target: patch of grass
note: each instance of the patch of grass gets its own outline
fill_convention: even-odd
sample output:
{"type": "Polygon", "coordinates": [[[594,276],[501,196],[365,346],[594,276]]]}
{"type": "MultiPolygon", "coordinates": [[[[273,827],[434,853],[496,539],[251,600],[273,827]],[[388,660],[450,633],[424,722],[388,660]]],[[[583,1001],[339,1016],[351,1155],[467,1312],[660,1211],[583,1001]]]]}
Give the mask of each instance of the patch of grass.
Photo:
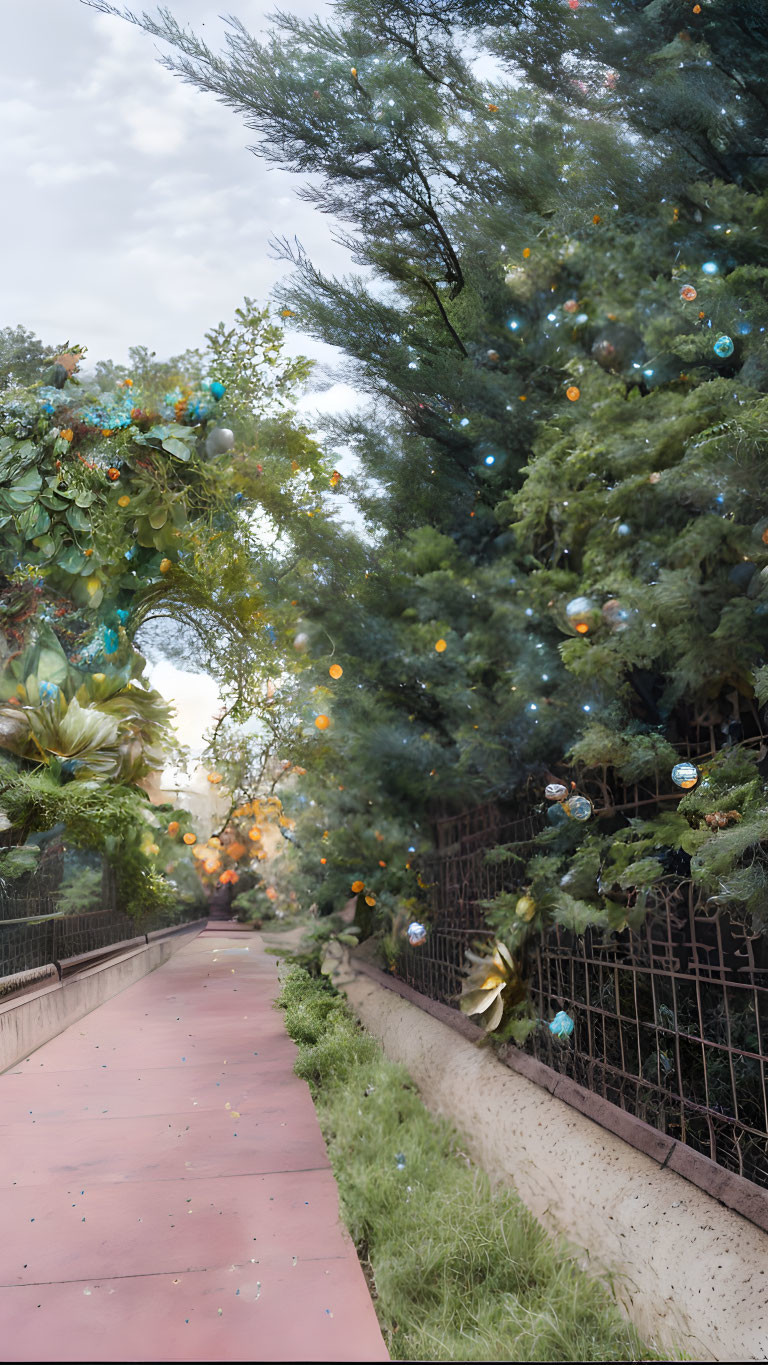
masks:
{"type": "Polygon", "coordinates": [[[287,1030],[300,1047],[295,1071],[310,1083],[340,1194],[342,1215],[357,1246],[390,1354],[394,1359],[437,1361],[629,1361],[669,1359],[645,1347],[618,1311],[605,1284],[579,1270],[573,1250],[552,1240],[511,1189],[492,1190],[487,1176],[469,1161],[454,1130],[427,1110],[406,1070],[385,1060],[377,1042],[357,1025],[343,1000],[327,980],[294,965],[285,976],[278,1005],[285,1011],[287,1030]]]}

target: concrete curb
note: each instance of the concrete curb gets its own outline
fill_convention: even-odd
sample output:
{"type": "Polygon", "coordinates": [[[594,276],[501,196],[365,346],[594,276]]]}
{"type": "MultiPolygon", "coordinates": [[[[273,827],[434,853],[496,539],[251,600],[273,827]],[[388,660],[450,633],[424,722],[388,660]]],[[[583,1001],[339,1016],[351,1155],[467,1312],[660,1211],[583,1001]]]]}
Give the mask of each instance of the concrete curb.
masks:
{"type": "Polygon", "coordinates": [[[6,1071],[82,1017],[164,963],[180,948],[202,931],[208,921],[202,920],[188,925],[179,926],[118,946],[126,950],[105,960],[102,951],[94,955],[101,960],[89,963],[90,954],[53,967],[47,973],[48,981],[39,989],[23,989],[0,1003],[0,1073],[6,1071]],[[67,973],[58,978],[63,967],[67,967],[67,973]]]}
{"type": "Polygon", "coordinates": [[[459,1130],[473,1159],[497,1182],[514,1183],[521,1198],[548,1230],[584,1250],[583,1265],[611,1277],[618,1302],[645,1340],[670,1353],[684,1350],[693,1360],[768,1361],[768,1235],[669,1168],[636,1149],[501,1060],[376,980],[348,958],[332,976],[363,1025],[379,1040],[388,1058],[407,1067],[429,1108],[449,1119],[459,1130]]]}

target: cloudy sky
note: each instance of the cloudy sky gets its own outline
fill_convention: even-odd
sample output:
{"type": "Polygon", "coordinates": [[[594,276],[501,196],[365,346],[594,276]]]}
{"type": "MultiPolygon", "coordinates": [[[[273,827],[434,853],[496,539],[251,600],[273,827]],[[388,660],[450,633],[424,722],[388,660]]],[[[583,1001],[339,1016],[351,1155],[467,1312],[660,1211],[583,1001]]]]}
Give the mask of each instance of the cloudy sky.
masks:
{"type": "MultiPolygon", "coordinates": [[[[228,321],[245,295],[266,303],[287,268],[270,257],[269,240],[274,234],[295,233],[325,271],[345,271],[348,258],[332,241],[330,222],[296,197],[297,180],[246,151],[255,135],[211,96],[197,92],[158,65],[158,42],[123,21],[98,14],[76,0],[7,0],[3,8],[3,60],[0,75],[0,161],[2,176],[0,326],[23,324],[52,345],[66,340],[88,346],[89,359],[126,360],[129,345],[145,344],[162,358],[201,343],[206,330],[221,320],[228,321]]],[[[178,704],[180,737],[196,749],[217,702],[212,680],[181,674],[166,662],[153,669],[153,683],[178,704]]],[[[223,28],[216,8],[202,0],[174,0],[173,13],[217,47],[223,28]]],[[[231,9],[255,35],[264,31],[273,0],[231,0],[231,9]]],[[[337,385],[303,400],[304,412],[338,409],[356,401],[354,391],[337,385]]],[[[294,333],[289,348],[332,364],[332,350],[294,333]]],[[[307,16],[327,9],[323,0],[280,0],[284,9],[307,16]]]]}
{"type": "MultiPolygon", "coordinates": [[[[256,139],[233,112],[169,74],[158,63],[159,43],[124,21],[96,13],[78,0],[27,0],[4,6],[0,114],[4,212],[1,218],[3,277],[0,325],[22,323],[51,343],[68,339],[88,346],[90,359],[126,360],[129,345],[143,343],[164,357],[200,343],[207,328],[229,318],[246,294],[266,302],[287,268],[270,257],[269,240],[274,234],[295,233],[324,268],[343,272],[347,255],[331,241],[331,222],[296,198],[297,179],[265,163],[245,149],[256,139]]],[[[224,29],[216,9],[203,0],[174,0],[172,11],[216,46],[224,29]]],[[[254,34],[264,33],[271,0],[232,0],[232,9],[254,34]]],[[[327,8],[322,0],[281,0],[292,13],[311,15],[327,8]]],[[[326,360],[333,353],[307,338],[292,337],[290,347],[326,360]]]]}

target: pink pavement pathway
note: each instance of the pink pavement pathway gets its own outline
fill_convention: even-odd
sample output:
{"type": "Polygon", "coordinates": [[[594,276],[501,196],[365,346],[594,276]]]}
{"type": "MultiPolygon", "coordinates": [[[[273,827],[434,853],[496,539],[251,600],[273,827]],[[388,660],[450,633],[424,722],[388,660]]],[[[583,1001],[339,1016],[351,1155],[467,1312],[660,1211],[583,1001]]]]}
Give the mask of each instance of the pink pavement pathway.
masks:
{"type": "Polygon", "coordinates": [[[296,1051],[272,1002],[278,990],[275,959],[264,954],[258,935],[229,934],[212,926],[152,973],[70,1027],[0,1078],[0,1358],[4,1361],[387,1361],[388,1357],[353,1245],[338,1219],[337,1191],[307,1085],[292,1073],[296,1051]]]}

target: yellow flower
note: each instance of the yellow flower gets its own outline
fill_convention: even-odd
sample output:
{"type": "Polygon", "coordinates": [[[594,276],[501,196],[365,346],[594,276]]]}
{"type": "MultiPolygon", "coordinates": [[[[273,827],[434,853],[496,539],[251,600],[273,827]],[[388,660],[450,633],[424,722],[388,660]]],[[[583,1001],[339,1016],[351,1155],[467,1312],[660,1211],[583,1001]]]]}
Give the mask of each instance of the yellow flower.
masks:
{"type": "Polygon", "coordinates": [[[462,987],[460,1007],[465,1014],[484,1016],[480,1021],[487,1033],[497,1028],[507,1005],[518,1003],[524,998],[525,990],[516,965],[505,946],[498,942],[494,946],[492,957],[481,957],[469,951],[465,954],[472,964],[462,987]]]}

